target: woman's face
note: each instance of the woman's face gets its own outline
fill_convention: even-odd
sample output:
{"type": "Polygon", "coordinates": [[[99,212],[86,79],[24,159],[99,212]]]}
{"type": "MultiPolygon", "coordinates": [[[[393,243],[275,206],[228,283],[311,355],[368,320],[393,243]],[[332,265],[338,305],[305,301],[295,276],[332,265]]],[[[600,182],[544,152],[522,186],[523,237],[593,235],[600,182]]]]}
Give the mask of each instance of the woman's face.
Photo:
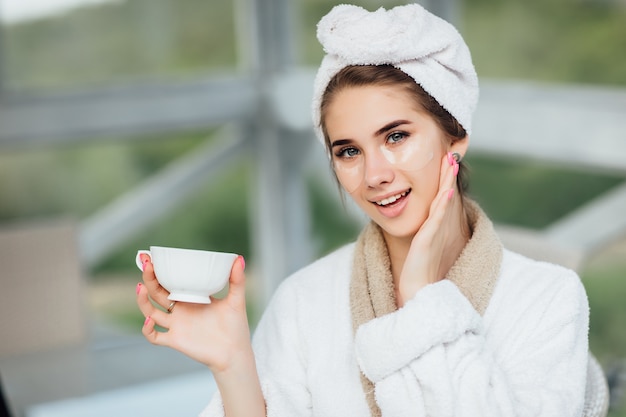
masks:
{"type": "Polygon", "coordinates": [[[419,229],[428,216],[430,206],[439,188],[440,169],[442,158],[449,150],[450,141],[432,117],[418,107],[417,103],[401,86],[365,86],[344,88],[337,93],[326,108],[325,127],[330,140],[331,155],[335,172],[342,186],[367,215],[389,235],[396,237],[412,237],[419,229]]]}

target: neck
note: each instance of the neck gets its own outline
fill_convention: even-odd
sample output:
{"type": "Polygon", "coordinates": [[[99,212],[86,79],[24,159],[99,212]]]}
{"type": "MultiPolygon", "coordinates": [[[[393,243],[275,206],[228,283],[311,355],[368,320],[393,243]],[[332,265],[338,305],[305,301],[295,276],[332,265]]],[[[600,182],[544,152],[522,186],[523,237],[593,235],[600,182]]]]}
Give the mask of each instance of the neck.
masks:
{"type": "MultiPolygon", "coordinates": [[[[466,212],[461,201],[457,198],[454,205],[449,209],[453,210],[450,218],[453,219],[448,225],[441,225],[447,227],[449,231],[447,240],[445,243],[438,270],[438,280],[443,279],[460,255],[463,249],[471,236],[470,227],[466,212]]],[[[415,235],[400,237],[390,235],[383,230],[383,234],[388,248],[391,265],[391,271],[396,288],[398,288],[401,273],[407,256],[415,235]]]]}

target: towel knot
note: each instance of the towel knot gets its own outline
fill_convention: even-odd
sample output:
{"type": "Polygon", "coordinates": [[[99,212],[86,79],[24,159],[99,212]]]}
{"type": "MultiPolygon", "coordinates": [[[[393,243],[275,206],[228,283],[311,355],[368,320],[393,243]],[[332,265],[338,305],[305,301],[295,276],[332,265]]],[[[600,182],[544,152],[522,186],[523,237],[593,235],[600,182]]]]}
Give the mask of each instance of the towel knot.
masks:
{"type": "Polygon", "coordinates": [[[323,135],[320,128],[319,107],[325,89],[332,77],[343,68],[350,65],[393,65],[411,77],[459,122],[467,132],[471,133],[471,119],[478,100],[478,81],[469,50],[460,34],[451,24],[427,11],[421,6],[414,3],[386,10],[382,7],[372,13],[358,6],[344,4],[336,6],[318,22],[317,36],[326,54],[318,71],[314,87],[313,108],[314,125],[319,139],[324,142],[323,135]]]}
{"type": "Polygon", "coordinates": [[[317,25],[317,36],[326,53],[335,55],[352,65],[370,65],[393,64],[427,57],[454,46],[460,36],[453,26],[426,11],[419,4],[398,7],[388,10],[381,8],[371,13],[362,7],[344,4],[334,8],[317,25]]]}

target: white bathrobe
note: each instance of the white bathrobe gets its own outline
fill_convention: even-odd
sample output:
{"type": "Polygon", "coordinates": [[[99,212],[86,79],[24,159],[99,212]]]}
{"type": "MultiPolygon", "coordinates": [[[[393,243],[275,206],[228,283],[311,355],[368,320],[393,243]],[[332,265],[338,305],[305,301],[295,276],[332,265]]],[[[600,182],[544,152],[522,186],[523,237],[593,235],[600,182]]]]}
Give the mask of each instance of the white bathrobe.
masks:
{"type": "MultiPolygon", "coordinates": [[[[531,260],[504,249],[498,281],[485,313],[481,316],[451,281],[445,280],[426,286],[401,309],[360,326],[355,337],[351,320],[349,291],[354,245],[348,245],[306,267],[284,281],[274,295],[255,332],[253,343],[260,377],[267,405],[267,415],[273,417],[320,416],[329,417],[366,416],[370,414],[360,380],[361,371],[374,383],[376,400],[383,416],[481,416],[557,416],[561,417],[580,416],[583,407],[588,349],[588,304],[584,287],[575,273],[559,266],[531,260]]],[[[219,392],[201,416],[223,416],[219,392]]]]}

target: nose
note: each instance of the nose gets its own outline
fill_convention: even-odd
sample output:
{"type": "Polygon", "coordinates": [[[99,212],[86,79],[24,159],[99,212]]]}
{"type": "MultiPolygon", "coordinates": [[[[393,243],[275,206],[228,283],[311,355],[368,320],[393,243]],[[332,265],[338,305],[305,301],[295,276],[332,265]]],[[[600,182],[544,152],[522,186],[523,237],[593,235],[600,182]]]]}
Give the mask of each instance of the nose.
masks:
{"type": "Polygon", "coordinates": [[[373,188],[383,184],[392,182],[394,178],[394,172],[392,164],[387,160],[381,152],[370,152],[364,159],[364,180],[366,187],[373,188]]]}

